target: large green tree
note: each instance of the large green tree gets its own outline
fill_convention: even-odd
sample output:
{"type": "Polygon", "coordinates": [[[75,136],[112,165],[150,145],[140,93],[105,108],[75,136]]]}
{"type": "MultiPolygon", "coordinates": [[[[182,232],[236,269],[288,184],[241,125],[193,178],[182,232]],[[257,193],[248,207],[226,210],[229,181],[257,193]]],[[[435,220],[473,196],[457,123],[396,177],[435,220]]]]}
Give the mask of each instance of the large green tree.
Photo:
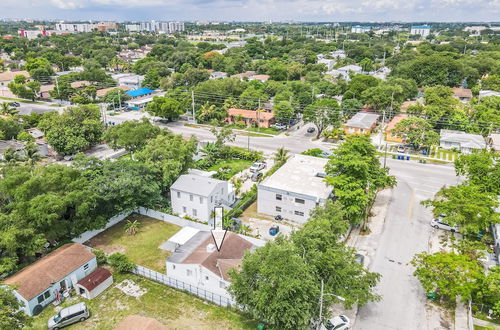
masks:
{"type": "Polygon", "coordinates": [[[315,101],[311,104],[307,106],[304,110],[303,118],[305,122],[310,122],[314,124],[317,129],[317,138],[321,137],[321,134],[327,127],[332,126],[333,128],[340,127],[342,116],[339,105],[337,101],[333,99],[321,99],[315,101]]]}
{"type": "Polygon", "coordinates": [[[20,98],[29,99],[33,101],[38,98],[41,86],[39,81],[30,81],[22,75],[17,75],[13,82],[9,83],[8,86],[11,92],[20,98]]]}
{"type": "Polygon", "coordinates": [[[146,110],[152,115],[160,117],[165,118],[170,121],[179,118],[184,112],[179,101],[169,97],[164,97],[154,96],[153,101],[148,104],[146,110]]]}
{"type": "Polygon", "coordinates": [[[290,122],[294,115],[294,109],[290,103],[291,102],[285,101],[280,101],[279,103],[275,104],[273,108],[273,112],[275,116],[275,118],[278,123],[287,124],[290,122]]]}
{"type": "Polygon", "coordinates": [[[2,308],[0,312],[0,329],[10,329],[12,330],[23,329],[28,326],[32,323],[32,319],[21,309],[22,305],[17,299],[12,292],[9,287],[0,287],[0,304],[2,308]]]}
{"type": "Polygon", "coordinates": [[[439,144],[439,134],[432,129],[432,125],[428,123],[425,119],[417,117],[410,117],[405,119],[404,119],[397,123],[394,128],[391,132],[391,134],[399,137],[404,139],[407,143],[411,143],[420,147],[428,147],[439,144]]]}
{"type": "Polygon", "coordinates": [[[126,121],[118,125],[110,127],[104,134],[104,138],[113,149],[123,148],[129,152],[134,153],[142,148],[147,144],[149,140],[154,138],[161,133],[161,129],[157,126],[151,124],[149,120],[144,118],[142,121],[126,121]]]}
{"type": "Polygon", "coordinates": [[[45,114],[43,119],[39,122],[39,127],[45,134],[48,143],[61,155],[67,155],[82,151],[100,142],[103,132],[104,126],[100,119],[100,112],[98,107],[93,105],[81,105],[76,107],[70,107],[61,114],[53,113],[55,112],[45,114]]]}

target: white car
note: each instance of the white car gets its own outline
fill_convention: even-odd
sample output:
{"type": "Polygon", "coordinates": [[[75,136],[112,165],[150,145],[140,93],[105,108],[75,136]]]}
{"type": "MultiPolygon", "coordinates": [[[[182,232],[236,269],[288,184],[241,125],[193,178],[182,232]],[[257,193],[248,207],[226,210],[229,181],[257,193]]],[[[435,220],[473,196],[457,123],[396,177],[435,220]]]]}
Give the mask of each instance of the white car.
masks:
{"type": "Polygon", "coordinates": [[[442,221],[442,218],[438,218],[436,219],[432,219],[430,223],[432,227],[436,228],[437,229],[442,229],[447,230],[453,232],[459,232],[459,230],[457,227],[453,226],[450,225],[442,221]]]}
{"type": "Polygon", "coordinates": [[[321,325],[321,330],[344,330],[349,329],[350,325],[350,321],[348,317],[344,315],[339,315],[334,317],[329,320],[324,324],[321,325]]]}
{"type": "Polygon", "coordinates": [[[264,162],[255,162],[250,168],[250,172],[252,173],[257,172],[265,168],[266,167],[266,163],[264,162]]]}

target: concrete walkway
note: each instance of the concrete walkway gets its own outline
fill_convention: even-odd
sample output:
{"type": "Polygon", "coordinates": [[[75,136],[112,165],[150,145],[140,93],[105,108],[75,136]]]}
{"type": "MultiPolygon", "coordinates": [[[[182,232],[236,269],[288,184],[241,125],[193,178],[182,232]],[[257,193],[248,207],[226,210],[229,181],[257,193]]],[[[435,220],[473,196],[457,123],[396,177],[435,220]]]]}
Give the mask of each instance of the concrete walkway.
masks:
{"type": "Polygon", "coordinates": [[[454,323],[455,325],[454,329],[457,330],[472,330],[474,329],[469,329],[468,314],[467,305],[462,302],[461,302],[459,297],[457,297],[456,304],[455,314],[455,318],[454,323]]]}
{"type": "Polygon", "coordinates": [[[474,325],[482,326],[482,327],[494,329],[500,329],[500,325],[498,324],[483,320],[476,318],[473,317],[473,321],[474,325]]]}

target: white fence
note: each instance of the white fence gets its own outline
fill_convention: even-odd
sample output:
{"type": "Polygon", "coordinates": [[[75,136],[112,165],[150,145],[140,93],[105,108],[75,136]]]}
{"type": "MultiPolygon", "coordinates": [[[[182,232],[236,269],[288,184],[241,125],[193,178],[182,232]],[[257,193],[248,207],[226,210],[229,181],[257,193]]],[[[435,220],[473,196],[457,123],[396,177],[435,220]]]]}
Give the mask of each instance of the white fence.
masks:
{"type": "Polygon", "coordinates": [[[167,276],[168,275],[163,274],[142,266],[137,265],[135,269],[131,273],[142,276],[173,288],[186,291],[201,298],[216,304],[223,307],[231,307],[236,305],[232,299],[206,290],[192,285],[167,276]]]}
{"type": "Polygon", "coordinates": [[[79,237],[75,238],[72,239],[73,242],[79,243],[83,243],[87,241],[105,230],[121,221],[131,214],[133,212],[127,212],[120,214],[113,217],[109,219],[108,223],[103,228],[82,233],[79,237]]]}

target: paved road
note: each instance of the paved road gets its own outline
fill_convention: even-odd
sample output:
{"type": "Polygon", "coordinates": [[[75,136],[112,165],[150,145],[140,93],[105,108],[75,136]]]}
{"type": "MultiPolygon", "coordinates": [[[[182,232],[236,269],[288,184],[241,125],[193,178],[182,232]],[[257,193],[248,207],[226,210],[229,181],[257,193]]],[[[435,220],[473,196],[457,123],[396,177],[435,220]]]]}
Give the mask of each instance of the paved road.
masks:
{"type": "MultiPolygon", "coordinates": [[[[24,115],[30,114],[34,112],[42,114],[43,113],[53,111],[61,111],[65,108],[63,107],[52,106],[48,103],[40,104],[35,104],[29,103],[17,102],[20,103],[20,107],[15,108],[19,110],[19,114],[24,115]]],[[[0,99],[0,102],[4,102],[9,103],[13,101],[9,101],[0,99]]]]}
{"type": "MultiPolygon", "coordinates": [[[[306,150],[314,148],[320,148],[323,150],[331,150],[334,144],[319,142],[312,142],[311,139],[315,137],[315,133],[307,133],[307,129],[311,124],[301,126],[297,131],[289,132],[289,136],[282,134],[278,136],[271,137],[249,136],[237,135],[234,142],[227,144],[262,151],[267,154],[274,153],[278,148],[283,147],[294,153],[300,153],[306,150]]],[[[176,122],[164,124],[155,121],[155,124],[166,127],[176,134],[180,134],[186,137],[195,136],[201,141],[213,141],[215,136],[206,128],[184,126],[185,122],[176,122]]],[[[142,112],[128,112],[114,116],[108,116],[107,121],[117,124],[127,120],[138,120],[144,117],[153,118],[147,114],[142,112]]]]}
{"type": "Polygon", "coordinates": [[[453,167],[446,165],[421,164],[413,162],[388,159],[387,163],[391,173],[396,176],[398,183],[394,189],[389,201],[384,223],[379,233],[361,238],[355,247],[372,252],[369,269],[382,275],[381,281],[377,287],[378,293],[382,295],[382,301],[370,303],[360,309],[353,329],[364,330],[410,329],[448,329],[448,319],[438,310],[430,306],[426,300],[425,293],[417,279],[412,274],[414,270],[408,263],[417,252],[428,251],[434,252],[438,247],[438,236],[444,233],[429,226],[431,212],[420,204],[421,201],[430,198],[444,185],[455,185],[457,181],[453,167]]]}

